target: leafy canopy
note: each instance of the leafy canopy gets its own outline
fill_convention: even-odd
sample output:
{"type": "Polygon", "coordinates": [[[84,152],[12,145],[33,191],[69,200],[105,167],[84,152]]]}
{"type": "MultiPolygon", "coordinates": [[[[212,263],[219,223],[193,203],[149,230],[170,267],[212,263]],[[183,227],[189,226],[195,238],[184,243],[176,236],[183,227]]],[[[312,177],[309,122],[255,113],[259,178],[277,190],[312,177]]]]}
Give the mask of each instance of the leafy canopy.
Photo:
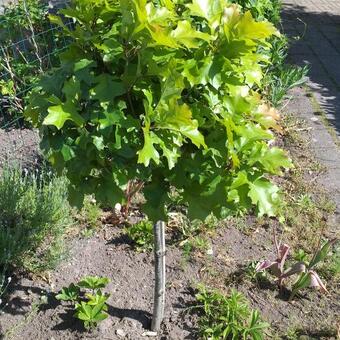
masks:
{"type": "Polygon", "coordinates": [[[41,145],[51,163],[60,171],[66,169],[71,183],[70,196],[73,202],[81,202],[85,193],[94,193],[98,201],[114,204],[125,201],[125,190],[129,181],[137,178],[144,181],[145,209],[151,219],[165,218],[165,209],[171,186],[178,189],[182,202],[188,204],[189,217],[203,218],[212,212],[217,216],[247,209],[254,205],[260,215],[273,215],[278,201],[278,188],[265,177],[269,174],[279,174],[282,167],[290,167],[290,162],[283,151],[269,145],[274,136],[270,129],[277,127],[274,117],[261,110],[261,97],[255,90],[261,85],[262,69],[268,60],[264,51],[270,48],[267,38],[279,34],[270,22],[255,22],[250,12],[241,13],[239,6],[223,0],[129,0],[74,0],[70,7],[61,11],[62,15],[74,19],[73,29],[65,28],[61,17],[51,17],[51,21],[63,27],[64,33],[73,39],[73,43],[60,55],[61,66],[42,79],[39,86],[32,94],[26,117],[40,128],[42,139],[41,145]]]}

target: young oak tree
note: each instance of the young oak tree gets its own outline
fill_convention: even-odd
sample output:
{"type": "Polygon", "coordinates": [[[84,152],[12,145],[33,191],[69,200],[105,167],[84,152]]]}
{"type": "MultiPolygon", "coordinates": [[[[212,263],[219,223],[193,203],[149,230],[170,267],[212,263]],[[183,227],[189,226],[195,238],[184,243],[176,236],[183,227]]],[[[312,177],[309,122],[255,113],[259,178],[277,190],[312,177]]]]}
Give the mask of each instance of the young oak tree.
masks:
{"type": "Polygon", "coordinates": [[[239,7],[222,0],[73,0],[70,7],[61,11],[62,15],[73,20],[73,25],[64,25],[62,17],[51,17],[51,21],[61,26],[64,34],[70,37],[71,43],[60,56],[60,66],[42,78],[39,85],[33,92],[25,116],[40,129],[42,149],[53,166],[60,172],[65,170],[70,182],[70,200],[75,203],[81,203],[85,194],[94,194],[97,200],[106,204],[125,203],[128,183],[134,179],[144,182],[143,193],[146,199],[143,209],[153,221],[165,220],[170,188],[176,188],[183,203],[187,204],[189,217],[202,219],[211,213],[222,216],[254,207],[259,215],[274,215],[279,198],[278,189],[268,178],[268,174],[279,174],[282,168],[291,166],[290,161],[281,149],[269,146],[274,137],[271,130],[277,128],[276,118],[262,101],[260,95],[262,71],[268,60],[265,50],[270,48],[267,38],[278,33],[270,22],[256,22],[249,11],[241,15],[239,7]]]}

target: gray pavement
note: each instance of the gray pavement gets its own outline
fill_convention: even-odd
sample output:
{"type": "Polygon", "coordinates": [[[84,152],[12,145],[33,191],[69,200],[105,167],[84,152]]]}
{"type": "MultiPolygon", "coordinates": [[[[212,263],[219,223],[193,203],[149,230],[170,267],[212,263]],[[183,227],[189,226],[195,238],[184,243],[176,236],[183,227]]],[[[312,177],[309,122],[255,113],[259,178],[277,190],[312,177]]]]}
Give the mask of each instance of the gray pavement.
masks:
{"type": "Polygon", "coordinates": [[[300,65],[309,64],[311,68],[309,75],[309,84],[316,98],[324,112],[336,135],[340,138],[340,0],[284,0],[283,25],[285,32],[292,38],[296,39],[292,46],[290,56],[293,62],[300,65]]]}
{"type": "Polygon", "coordinates": [[[310,70],[307,84],[309,89],[297,88],[292,91],[293,98],[286,107],[285,111],[292,113],[305,120],[312,129],[311,136],[311,146],[318,161],[327,168],[327,172],[319,177],[319,183],[329,191],[337,206],[336,223],[340,223],[340,0],[283,0],[283,30],[294,40],[289,57],[293,63],[301,65],[310,64],[310,70]]]}

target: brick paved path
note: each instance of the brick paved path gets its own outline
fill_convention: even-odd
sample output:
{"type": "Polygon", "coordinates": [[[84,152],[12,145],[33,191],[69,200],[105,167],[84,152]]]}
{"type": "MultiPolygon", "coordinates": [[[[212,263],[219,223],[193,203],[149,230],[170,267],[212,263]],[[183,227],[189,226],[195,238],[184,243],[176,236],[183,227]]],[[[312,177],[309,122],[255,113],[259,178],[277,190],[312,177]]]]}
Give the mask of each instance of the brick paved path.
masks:
{"type": "Polygon", "coordinates": [[[289,36],[293,37],[302,36],[300,40],[293,44],[291,52],[291,56],[294,62],[298,64],[311,64],[310,76],[310,86],[314,90],[316,98],[324,110],[329,122],[332,124],[337,135],[340,136],[340,0],[284,0],[284,19],[283,23],[285,31],[289,36]]]}
{"type": "Polygon", "coordinates": [[[313,129],[311,135],[311,146],[319,162],[327,167],[328,171],[318,181],[330,191],[337,205],[337,222],[340,223],[340,0],[283,0],[283,29],[291,37],[299,37],[292,46],[290,54],[293,63],[302,65],[306,64],[310,65],[309,79],[307,84],[309,89],[293,89],[293,99],[285,109],[305,119],[313,129]]]}

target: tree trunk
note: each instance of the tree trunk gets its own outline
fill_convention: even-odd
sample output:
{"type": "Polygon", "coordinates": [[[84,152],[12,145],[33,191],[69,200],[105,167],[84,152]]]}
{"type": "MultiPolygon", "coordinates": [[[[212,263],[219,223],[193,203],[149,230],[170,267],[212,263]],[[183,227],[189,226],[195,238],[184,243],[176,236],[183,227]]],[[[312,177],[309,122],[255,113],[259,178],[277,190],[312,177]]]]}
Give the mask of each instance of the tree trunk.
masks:
{"type": "Polygon", "coordinates": [[[157,332],[160,330],[160,326],[163,319],[164,314],[165,298],[165,222],[159,221],[154,224],[154,245],[155,267],[155,282],[154,297],[153,316],[151,328],[152,331],[157,332]]]}

